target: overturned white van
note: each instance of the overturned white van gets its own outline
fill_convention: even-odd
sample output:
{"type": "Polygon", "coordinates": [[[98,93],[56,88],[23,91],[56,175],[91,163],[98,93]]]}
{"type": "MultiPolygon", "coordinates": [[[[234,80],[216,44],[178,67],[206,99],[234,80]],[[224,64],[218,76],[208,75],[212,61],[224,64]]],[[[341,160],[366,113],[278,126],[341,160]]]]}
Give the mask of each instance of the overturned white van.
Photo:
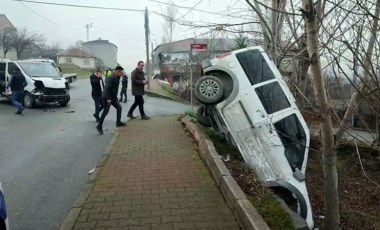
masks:
{"type": "Polygon", "coordinates": [[[289,89],[278,70],[261,47],[251,47],[230,52],[210,61],[206,60],[202,62],[203,76],[197,82],[195,86],[195,96],[203,105],[198,108],[197,115],[198,120],[205,125],[210,125],[227,140],[239,149],[246,163],[252,167],[258,178],[262,181],[284,200],[292,210],[298,213],[305,220],[310,228],[314,226],[312,211],[305,182],[305,175],[310,137],[308,128],[301,114],[289,89]]]}

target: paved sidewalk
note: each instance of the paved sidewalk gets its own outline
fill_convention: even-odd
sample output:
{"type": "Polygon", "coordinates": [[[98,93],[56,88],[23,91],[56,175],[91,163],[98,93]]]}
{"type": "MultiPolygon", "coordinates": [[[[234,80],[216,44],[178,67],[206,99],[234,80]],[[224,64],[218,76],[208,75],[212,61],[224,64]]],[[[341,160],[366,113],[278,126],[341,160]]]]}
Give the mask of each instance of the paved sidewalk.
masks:
{"type": "Polygon", "coordinates": [[[130,121],[125,128],[120,128],[120,134],[108,158],[96,180],[95,186],[82,209],[80,215],[75,224],[74,229],[147,229],[151,230],[160,229],[166,230],[179,229],[240,229],[232,213],[208,171],[194,149],[192,141],[186,134],[177,116],[166,116],[164,117],[154,117],[147,121],[138,119],[130,121]]]}

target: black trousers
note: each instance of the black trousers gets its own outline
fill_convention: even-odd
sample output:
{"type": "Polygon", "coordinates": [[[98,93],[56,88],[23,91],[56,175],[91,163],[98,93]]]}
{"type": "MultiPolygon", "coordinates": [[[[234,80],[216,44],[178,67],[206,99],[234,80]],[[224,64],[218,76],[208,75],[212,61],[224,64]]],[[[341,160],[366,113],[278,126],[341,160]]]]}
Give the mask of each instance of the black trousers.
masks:
{"type": "Polygon", "coordinates": [[[122,87],[120,93],[120,101],[122,101],[123,99],[123,94],[125,98],[125,99],[123,100],[127,101],[127,88],[122,87]]]}
{"type": "Polygon", "coordinates": [[[137,95],[136,94],[134,103],[131,107],[128,113],[128,115],[133,115],[133,113],[136,107],[139,106],[139,109],[141,117],[147,116],[145,114],[143,104],[144,106],[144,100],[142,95],[137,95]]]}
{"type": "Polygon", "coordinates": [[[104,106],[103,101],[101,96],[92,96],[93,99],[95,104],[95,116],[99,119],[100,112],[103,110],[104,106]]]}
{"type": "Polygon", "coordinates": [[[121,119],[122,107],[118,101],[117,98],[115,98],[111,100],[111,105],[109,104],[108,105],[107,100],[106,98],[102,98],[104,107],[103,111],[98,124],[98,125],[101,129],[104,121],[104,120],[108,113],[110,109],[110,106],[112,105],[113,107],[117,109],[117,119],[116,123],[122,122],[121,121],[121,119]]]}

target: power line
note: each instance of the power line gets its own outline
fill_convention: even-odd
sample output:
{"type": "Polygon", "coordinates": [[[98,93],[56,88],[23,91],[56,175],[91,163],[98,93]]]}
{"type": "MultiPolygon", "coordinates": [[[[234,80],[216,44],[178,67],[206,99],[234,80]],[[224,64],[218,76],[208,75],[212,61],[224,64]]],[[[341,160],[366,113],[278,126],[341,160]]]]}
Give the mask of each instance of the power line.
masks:
{"type": "Polygon", "coordinates": [[[57,23],[51,20],[40,14],[31,8],[27,6],[27,5],[20,1],[19,3],[21,4],[25,7],[31,11],[35,14],[51,23],[52,23],[58,26],[68,29],[84,29],[84,27],[80,28],[68,27],[57,23]]]}
{"type": "Polygon", "coordinates": [[[155,0],[151,0],[149,1],[154,2],[166,5],[170,5],[174,6],[178,8],[187,9],[194,11],[210,14],[215,15],[228,17],[241,19],[241,17],[240,16],[236,16],[228,14],[224,14],[216,12],[206,11],[205,10],[193,9],[193,7],[180,6],[175,4],[163,2],[155,0]]]}
{"type": "Polygon", "coordinates": [[[39,4],[51,5],[60,6],[72,7],[83,8],[97,9],[110,10],[124,11],[137,12],[144,12],[144,10],[135,9],[121,8],[104,7],[100,7],[85,5],[80,5],[68,4],[58,3],[46,2],[27,0],[12,0],[10,1],[23,2],[39,4]]]}

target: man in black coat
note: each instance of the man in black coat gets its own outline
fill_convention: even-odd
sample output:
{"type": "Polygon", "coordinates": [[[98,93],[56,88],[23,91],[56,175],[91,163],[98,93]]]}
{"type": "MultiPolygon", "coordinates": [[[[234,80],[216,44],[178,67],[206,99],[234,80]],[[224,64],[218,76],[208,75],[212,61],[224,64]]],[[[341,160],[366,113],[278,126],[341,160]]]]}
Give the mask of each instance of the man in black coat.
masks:
{"type": "Polygon", "coordinates": [[[99,68],[97,68],[94,73],[90,76],[90,80],[92,88],[92,97],[94,101],[95,105],[95,112],[93,115],[95,118],[98,123],[100,118],[99,115],[102,110],[103,110],[104,106],[102,99],[102,94],[104,87],[104,82],[102,78],[102,70],[99,68]]]}
{"type": "Polygon", "coordinates": [[[121,118],[122,108],[120,104],[117,99],[118,92],[120,80],[120,78],[123,74],[123,70],[124,70],[121,66],[117,66],[114,71],[112,75],[107,78],[105,84],[105,88],[102,95],[102,99],[104,104],[104,109],[100,118],[99,121],[98,125],[96,127],[99,133],[99,134],[103,134],[103,130],[102,127],[104,120],[108,113],[111,105],[113,105],[117,110],[117,116],[116,127],[124,126],[127,124],[123,122],[121,122],[121,118]]]}
{"type": "Polygon", "coordinates": [[[13,73],[10,78],[10,81],[8,82],[6,87],[12,95],[11,100],[13,104],[18,109],[15,113],[21,115],[24,108],[22,104],[24,97],[24,89],[27,84],[26,80],[24,76],[19,68],[15,68],[13,73]]]}
{"type": "Polygon", "coordinates": [[[135,97],[135,101],[133,105],[131,107],[127,115],[130,118],[133,119],[137,118],[133,116],[133,112],[137,106],[139,106],[140,116],[141,114],[141,119],[150,119],[150,117],[149,117],[145,114],[143,105],[144,103],[143,94],[144,96],[144,86],[149,82],[145,79],[144,74],[143,70],[142,72],[144,66],[144,62],[143,61],[139,61],[135,70],[131,72],[132,89],[132,93],[135,97]]]}

